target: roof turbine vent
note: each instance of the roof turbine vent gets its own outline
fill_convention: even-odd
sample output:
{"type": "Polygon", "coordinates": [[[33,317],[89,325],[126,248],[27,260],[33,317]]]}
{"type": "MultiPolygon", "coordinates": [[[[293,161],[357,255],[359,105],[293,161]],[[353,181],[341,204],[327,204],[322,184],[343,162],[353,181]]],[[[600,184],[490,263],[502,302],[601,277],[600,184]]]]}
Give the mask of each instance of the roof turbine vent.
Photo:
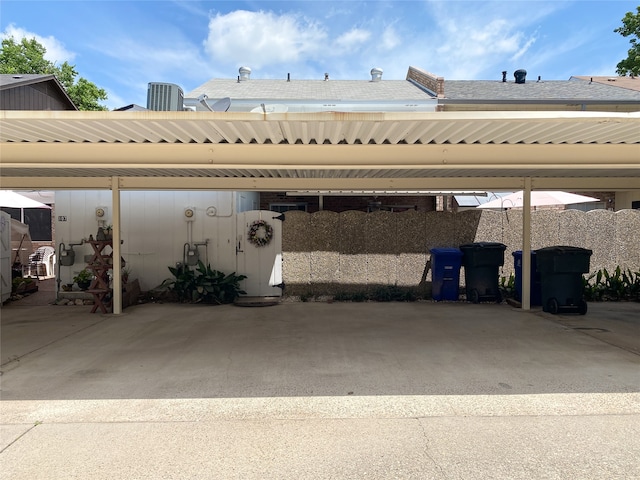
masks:
{"type": "Polygon", "coordinates": [[[524,84],[526,79],[526,74],[527,74],[526,70],[522,69],[519,69],[514,72],[515,82],[517,84],[524,84]]]}
{"type": "Polygon", "coordinates": [[[371,69],[370,73],[372,77],[371,81],[373,82],[377,82],[381,81],[381,76],[382,78],[383,70],[380,68],[376,67],[371,69]]]}
{"type": "Polygon", "coordinates": [[[239,76],[240,81],[246,81],[250,80],[251,70],[251,68],[244,66],[239,68],[239,70],[240,78],[239,76]]]}

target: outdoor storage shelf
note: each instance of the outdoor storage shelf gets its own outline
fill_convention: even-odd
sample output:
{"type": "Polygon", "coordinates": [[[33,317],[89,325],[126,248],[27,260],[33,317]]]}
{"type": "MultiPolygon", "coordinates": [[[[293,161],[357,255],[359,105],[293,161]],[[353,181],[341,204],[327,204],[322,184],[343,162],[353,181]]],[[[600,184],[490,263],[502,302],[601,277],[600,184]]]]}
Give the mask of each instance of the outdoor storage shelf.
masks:
{"type": "Polygon", "coordinates": [[[94,278],[87,292],[93,296],[94,300],[94,304],[91,313],[94,313],[99,310],[103,313],[108,313],[112,312],[111,291],[109,287],[109,271],[112,267],[112,257],[113,253],[112,246],[112,240],[90,240],[89,242],[94,252],[87,266],[94,273],[94,278]]]}

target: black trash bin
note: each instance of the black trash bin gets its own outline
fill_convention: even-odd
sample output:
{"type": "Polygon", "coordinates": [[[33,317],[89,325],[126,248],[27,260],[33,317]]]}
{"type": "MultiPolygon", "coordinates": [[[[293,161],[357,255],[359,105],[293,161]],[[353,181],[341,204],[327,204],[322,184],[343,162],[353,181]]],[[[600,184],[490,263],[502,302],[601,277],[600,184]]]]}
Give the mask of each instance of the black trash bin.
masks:
{"type": "Polygon", "coordinates": [[[432,288],[432,298],[437,301],[445,300],[454,301],[458,301],[459,291],[459,278],[462,256],[462,252],[456,248],[434,248],[430,250],[431,254],[432,288]]]}
{"type": "Polygon", "coordinates": [[[569,246],[554,246],[536,250],[537,270],[540,274],[541,284],[541,299],[543,311],[556,314],[561,311],[572,313],[587,314],[587,304],[584,298],[584,286],[582,274],[589,272],[590,257],[593,250],[569,246]]]}
{"type": "Polygon", "coordinates": [[[483,301],[495,301],[499,303],[503,300],[499,288],[499,275],[498,270],[504,263],[504,253],[506,245],[494,242],[478,242],[469,244],[461,245],[460,249],[463,253],[462,265],[465,267],[465,285],[467,300],[476,303],[483,301]]]}
{"type": "MultiPolygon", "coordinates": [[[[541,300],[541,290],[540,275],[537,270],[536,255],[536,251],[531,251],[530,300],[530,305],[542,305],[541,300]]],[[[515,281],[515,298],[518,302],[522,300],[522,294],[523,290],[522,286],[523,282],[522,269],[522,251],[520,250],[511,253],[514,257],[515,281]]]]}

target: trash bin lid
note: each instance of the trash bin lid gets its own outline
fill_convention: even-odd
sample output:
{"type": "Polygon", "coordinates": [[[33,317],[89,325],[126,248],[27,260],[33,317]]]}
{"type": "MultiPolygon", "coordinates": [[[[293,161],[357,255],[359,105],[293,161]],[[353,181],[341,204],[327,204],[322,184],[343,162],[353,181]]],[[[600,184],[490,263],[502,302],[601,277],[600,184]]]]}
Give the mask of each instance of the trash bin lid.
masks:
{"type": "MultiPolygon", "coordinates": [[[[511,253],[515,257],[520,258],[522,255],[522,250],[517,250],[511,253]]],[[[537,252],[536,250],[532,250],[531,253],[532,256],[535,256],[537,252]]]]}
{"type": "Polygon", "coordinates": [[[460,249],[456,248],[433,248],[429,250],[432,254],[439,255],[448,255],[461,256],[464,254],[463,253],[460,249]]]}
{"type": "Polygon", "coordinates": [[[592,256],[592,250],[579,247],[569,246],[552,246],[550,247],[546,247],[536,250],[538,254],[559,256],[560,255],[585,255],[592,256]]]}
{"type": "Polygon", "coordinates": [[[485,249],[499,249],[504,251],[506,249],[506,245],[498,242],[476,242],[472,243],[460,245],[460,249],[472,249],[476,250],[485,249]]]}

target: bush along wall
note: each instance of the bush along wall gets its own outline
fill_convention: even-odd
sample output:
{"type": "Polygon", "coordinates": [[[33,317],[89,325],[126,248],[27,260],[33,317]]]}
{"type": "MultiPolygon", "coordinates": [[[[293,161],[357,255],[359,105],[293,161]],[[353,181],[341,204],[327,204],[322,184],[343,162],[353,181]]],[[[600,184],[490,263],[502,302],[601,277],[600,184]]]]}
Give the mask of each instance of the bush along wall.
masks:
{"type": "Polygon", "coordinates": [[[640,302],[640,271],[633,273],[630,269],[622,270],[619,266],[611,273],[605,268],[597,271],[584,279],[585,291],[585,299],[589,301],[635,301],[640,302]]]}

